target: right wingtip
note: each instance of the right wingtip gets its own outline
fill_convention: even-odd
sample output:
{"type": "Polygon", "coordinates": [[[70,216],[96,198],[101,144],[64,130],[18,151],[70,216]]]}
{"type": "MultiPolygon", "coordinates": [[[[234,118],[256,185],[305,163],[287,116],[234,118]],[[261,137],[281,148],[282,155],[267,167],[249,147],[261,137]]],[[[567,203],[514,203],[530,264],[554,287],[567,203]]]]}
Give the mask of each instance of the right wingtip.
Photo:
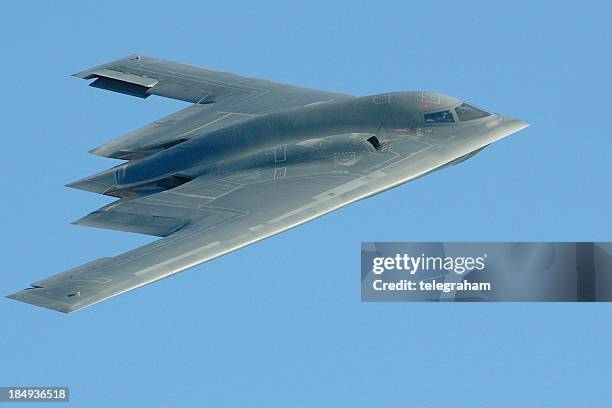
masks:
{"type": "Polygon", "coordinates": [[[141,61],[150,58],[139,54],[131,54],[127,56],[104,64],[103,64],[81,71],[71,74],[71,76],[76,77],[82,79],[92,79],[92,72],[103,68],[109,69],[115,66],[124,65],[131,61],[141,61]]]}

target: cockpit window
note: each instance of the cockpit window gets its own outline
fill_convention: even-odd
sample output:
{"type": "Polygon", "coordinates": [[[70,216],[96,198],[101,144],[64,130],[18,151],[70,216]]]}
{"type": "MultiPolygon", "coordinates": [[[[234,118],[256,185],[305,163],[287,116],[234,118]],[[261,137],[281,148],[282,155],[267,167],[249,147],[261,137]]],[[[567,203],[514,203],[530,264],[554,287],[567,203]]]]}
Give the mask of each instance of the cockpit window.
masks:
{"type": "Polygon", "coordinates": [[[436,112],[424,114],[424,121],[427,123],[451,123],[455,121],[452,114],[450,110],[436,112]]]}
{"type": "Polygon", "coordinates": [[[487,112],[465,103],[463,103],[455,109],[457,116],[460,121],[467,121],[481,118],[491,115],[487,112]]]}

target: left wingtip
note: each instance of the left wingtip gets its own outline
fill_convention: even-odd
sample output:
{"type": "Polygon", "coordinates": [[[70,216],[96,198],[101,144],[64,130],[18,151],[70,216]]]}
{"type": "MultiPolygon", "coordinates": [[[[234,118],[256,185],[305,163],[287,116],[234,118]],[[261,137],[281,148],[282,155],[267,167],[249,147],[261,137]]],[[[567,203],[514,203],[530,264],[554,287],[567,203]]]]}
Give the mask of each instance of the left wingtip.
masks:
{"type": "Polygon", "coordinates": [[[69,313],[73,311],[70,306],[44,297],[36,294],[32,291],[43,288],[33,286],[32,287],[7,295],[4,297],[14,300],[40,307],[60,312],[65,314],[69,313]]]}

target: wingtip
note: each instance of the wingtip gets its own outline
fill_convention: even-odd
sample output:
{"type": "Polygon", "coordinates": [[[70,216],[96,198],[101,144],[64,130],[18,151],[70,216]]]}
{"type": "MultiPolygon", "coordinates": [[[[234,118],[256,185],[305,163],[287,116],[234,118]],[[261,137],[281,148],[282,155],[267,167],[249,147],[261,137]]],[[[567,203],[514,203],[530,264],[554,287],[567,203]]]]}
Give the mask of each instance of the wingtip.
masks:
{"type": "Polygon", "coordinates": [[[73,311],[70,306],[64,305],[54,302],[45,302],[43,297],[34,294],[29,291],[33,290],[38,288],[34,287],[30,287],[20,291],[5,295],[5,299],[6,298],[24,303],[30,304],[34,306],[67,314],[73,311]]]}
{"type": "Polygon", "coordinates": [[[145,56],[141,54],[131,54],[127,56],[107,63],[106,63],[81,71],[71,74],[72,77],[76,77],[82,79],[91,79],[91,73],[99,69],[105,68],[109,68],[119,65],[128,61],[140,61],[151,58],[145,56]]]}

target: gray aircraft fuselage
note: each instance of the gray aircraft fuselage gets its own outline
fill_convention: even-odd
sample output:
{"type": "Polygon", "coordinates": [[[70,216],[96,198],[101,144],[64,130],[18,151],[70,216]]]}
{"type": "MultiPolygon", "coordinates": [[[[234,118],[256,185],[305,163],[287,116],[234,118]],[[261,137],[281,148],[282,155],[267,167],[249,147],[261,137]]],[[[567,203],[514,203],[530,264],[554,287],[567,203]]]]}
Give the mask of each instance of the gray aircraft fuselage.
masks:
{"type": "MultiPolygon", "coordinates": [[[[310,139],[351,133],[376,134],[384,141],[385,135],[398,128],[407,129],[429,125],[422,123],[423,104],[421,92],[398,92],[371,96],[343,98],[257,116],[234,125],[211,132],[204,132],[193,138],[139,160],[134,160],[96,175],[92,180],[98,179],[113,186],[106,194],[118,196],[131,196],[152,193],[162,185],[164,180],[173,183],[170,179],[176,176],[186,180],[208,173],[221,174],[225,172],[274,164],[275,158],[269,152],[274,146],[296,144],[310,139]]],[[[377,151],[375,145],[368,149],[357,145],[352,140],[339,138],[332,146],[327,148],[327,154],[333,154],[334,150],[370,153],[377,151]]],[[[293,151],[293,160],[310,160],[322,157],[322,153],[315,147],[310,148],[303,146],[293,151]]],[[[458,104],[459,100],[445,95],[435,94],[439,99],[436,109],[443,109],[458,104]]],[[[461,122],[451,124],[457,127],[461,122]]]]}

